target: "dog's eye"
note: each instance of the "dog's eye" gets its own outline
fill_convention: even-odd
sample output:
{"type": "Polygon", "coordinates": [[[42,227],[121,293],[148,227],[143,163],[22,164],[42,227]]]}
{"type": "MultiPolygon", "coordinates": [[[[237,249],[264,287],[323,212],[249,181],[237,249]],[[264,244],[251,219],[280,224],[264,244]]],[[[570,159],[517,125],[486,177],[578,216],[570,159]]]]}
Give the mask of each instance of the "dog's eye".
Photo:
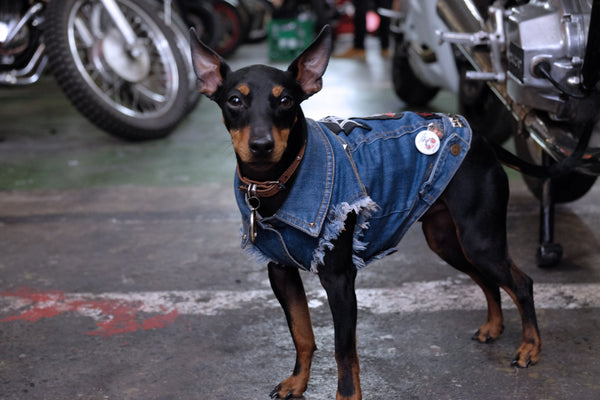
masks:
{"type": "Polygon", "coordinates": [[[284,96],[280,98],[280,106],[282,106],[284,108],[289,108],[293,105],[293,101],[291,97],[289,96],[284,96]]]}
{"type": "Polygon", "coordinates": [[[235,107],[239,107],[242,105],[242,101],[239,97],[234,95],[229,98],[228,101],[227,101],[230,106],[235,107]]]}

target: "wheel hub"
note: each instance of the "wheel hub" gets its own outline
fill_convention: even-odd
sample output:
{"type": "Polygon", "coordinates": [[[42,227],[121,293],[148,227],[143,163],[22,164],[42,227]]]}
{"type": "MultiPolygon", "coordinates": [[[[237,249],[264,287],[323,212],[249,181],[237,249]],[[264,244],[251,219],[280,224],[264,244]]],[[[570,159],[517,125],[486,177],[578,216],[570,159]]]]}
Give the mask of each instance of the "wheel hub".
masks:
{"type": "Polygon", "coordinates": [[[111,29],[107,35],[102,40],[101,48],[104,60],[113,72],[123,79],[129,82],[135,83],[144,79],[150,73],[150,58],[147,48],[139,43],[135,45],[133,49],[128,49],[127,45],[122,37],[116,29],[111,29]]]}

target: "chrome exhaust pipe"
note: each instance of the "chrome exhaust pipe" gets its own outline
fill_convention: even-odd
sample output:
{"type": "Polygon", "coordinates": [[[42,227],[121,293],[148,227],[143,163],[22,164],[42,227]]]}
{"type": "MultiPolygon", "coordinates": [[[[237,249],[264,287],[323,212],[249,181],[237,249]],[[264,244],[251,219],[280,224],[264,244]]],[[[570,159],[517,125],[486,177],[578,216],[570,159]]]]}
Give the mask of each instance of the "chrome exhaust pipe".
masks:
{"type": "MultiPolygon", "coordinates": [[[[551,157],[558,163],[573,154],[576,150],[579,139],[574,133],[560,127],[539,113],[533,112],[526,116],[523,122],[524,127],[534,141],[551,157]]],[[[575,167],[575,170],[583,174],[596,176],[600,175],[600,147],[592,147],[596,144],[590,144],[585,151],[579,160],[579,165],[575,167]]],[[[592,130],[591,136],[597,138],[600,133],[600,121],[597,121],[592,130]]]]}
{"type": "Polygon", "coordinates": [[[475,5],[471,0],[445,0],[443,1],[438,1],[436,6],[437,12],[442,20],[451,31],[462,33],[470,33],[479,31],[485,29],[485,22],[475,5]]]}

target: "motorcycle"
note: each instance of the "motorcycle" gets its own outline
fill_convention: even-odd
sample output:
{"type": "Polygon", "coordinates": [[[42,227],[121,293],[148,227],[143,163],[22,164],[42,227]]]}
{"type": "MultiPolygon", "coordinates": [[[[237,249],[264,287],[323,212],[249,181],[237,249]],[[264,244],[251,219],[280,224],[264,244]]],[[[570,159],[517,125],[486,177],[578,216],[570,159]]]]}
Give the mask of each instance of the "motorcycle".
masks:
{"type": "Polygon", "coordinates": [[[11,86],[32,84],[39,80],[45,69],[49,68],[63,92],[77,109],[94,124],[116,137],[134,141],[160,138],[168,135],[199,100],[189,53],[187,26],[175,12],[171,0],[158,1],[135,0],[0,0],[0,84],[11,86]]]}
{"type": "Polygon", "coordinates": [[[461,112],[473,122],[474,128],[486,133],[492,141],[500,143],[511,137],[515,142],[516,156],[497,145],[497,152],[503,161],[522,172],[528,188],[540,200],[540,244],[536,257],[539,267],[549,267],[557,264],[562,256],[562,248],[553,238],[554,204],[578,199],[590,189],[600,174],[600,17],[600,0],[543,0],[515,1],[455,0],[404,0],[399,10],[386,12],[394,18],[392,30],[396,36],[392,77],[397,95],[411,106],[423,106],[442,88],[457,93],[461,112]]]}
{"type": "Polygon", "coordinates": [[[223,57],[228,57],[235,53],[239,46],[246,43],[253,43],[263,41],[267,36],[267,27],[274,10],[274,6],[270,0],[177,0],[189,26],[194,26],[201,40],[223,57]]]}

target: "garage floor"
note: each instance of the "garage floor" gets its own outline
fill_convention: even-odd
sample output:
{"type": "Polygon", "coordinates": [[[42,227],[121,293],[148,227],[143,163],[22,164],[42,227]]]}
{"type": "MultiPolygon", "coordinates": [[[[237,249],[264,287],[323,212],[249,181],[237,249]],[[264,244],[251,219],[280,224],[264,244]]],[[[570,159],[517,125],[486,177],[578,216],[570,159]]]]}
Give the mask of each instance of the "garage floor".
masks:
{"type": "MultiPolygon", "coordinates": [[[[32,87],[0,89],[0,399],[89,400],[113,399],[184,400],[267,399],[271,389],[291,372],[294,360],[293,346],[282,313],[269,289],[265,266],[248,259],[239,246],[239,216],[233,197],[234,156],[217,107],[205,99],[170,137],[147,143],[124,143],[95,128],[71,107],[50,76],[32,87]]],[[[366,399],[597,399],[600,392],[600,233],[600,190],[596,186],[583,199],[557,208],[556,235],[566,250],[561,265],[546,271],[536,267],[538,205],[517,175],[511,174],[511,196],[508,216],[510,252],[518,265],[534,278],[539,321],[544,347],[540,363],[527,369],[515,369],[509,364],[521,340],[518,312],[505,297],[505,332],[499,340],[486,346],[469,339],[486,317],[483,297],[469,279],[445,265],[429,251],[418,226],[410,230],[396,253],[358,273],[359,316],[358,337],[363,392],[366,399]]],[[[305,113],[310,117],[365,115],[406,109],[395,96],[390,82],[390,62],[380,58],[376,42],[370,42],[367,61],[332,60],[325,78],[325,89],[306,102],[305,113]]],[[[332,322],[324,295],[315,276],[304,273],[318,345],[306,400],[334,399],[336,383],[332,322]]],[[[230,62],[235,66],[266,61],[266,44],[244,46],[230,62]]],[[[429,106],[433,111],[456,112],[455,98],[444,91],[429,106]]]]}

